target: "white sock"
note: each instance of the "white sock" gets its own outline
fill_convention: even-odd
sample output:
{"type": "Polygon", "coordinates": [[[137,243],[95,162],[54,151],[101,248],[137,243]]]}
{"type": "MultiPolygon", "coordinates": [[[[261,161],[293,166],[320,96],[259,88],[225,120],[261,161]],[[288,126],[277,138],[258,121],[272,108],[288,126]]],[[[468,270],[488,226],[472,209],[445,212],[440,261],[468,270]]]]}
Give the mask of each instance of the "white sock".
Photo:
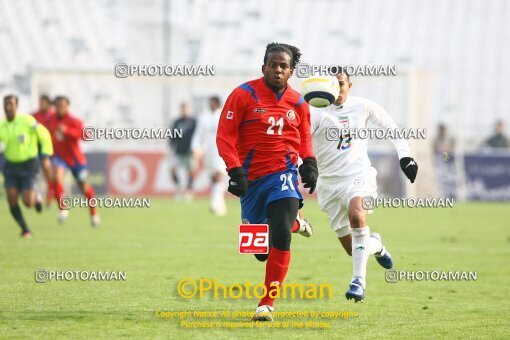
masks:
{"type": "Polygon", "coordinates": [[[225,187],[222,182],[212,183],[210,198],[211,202],[211,207],[214,209],[218,209],[222,210],[225,209],[225,200],[224,196],[225,192],[225,187]]]}
{"type": "Polygon", "coordinates": [[[369,248],[371,248],[369,244],[370,235],[370,231],[368,226],[361,228],[352,228],[352,248],[353,270],[353,274],[352,279],[358,279],[361,283],[363,287],[365,287],[366,271],[367,261],[370,254],[369,248]]]}
{"type": "Polygon", "coordinates": [[[381,252],[383,247],[381,242],[377,239],[373,237],[369,237],[368,243],[368,247],[367,248],[369,252],[369,254],[373,254],[381,252]]]}
{"type": "Polygon", "coordinates": [[[218,203],[219,209],[223,211],[227,210],[226,209],[225,197],[226,189],[226,185],[222,182],[221,182],[217,184],[217,196],[216,200],[218,203]]]}
{"type": "Polygon", "coordinates": [[[214,181],[211,185],[210,200],[210,204],[213,209],[215,208],[217,203],[216,202],[216,197],[219,195],[217,194],[218,188],[218,183],[214,183],[214,181]]]}

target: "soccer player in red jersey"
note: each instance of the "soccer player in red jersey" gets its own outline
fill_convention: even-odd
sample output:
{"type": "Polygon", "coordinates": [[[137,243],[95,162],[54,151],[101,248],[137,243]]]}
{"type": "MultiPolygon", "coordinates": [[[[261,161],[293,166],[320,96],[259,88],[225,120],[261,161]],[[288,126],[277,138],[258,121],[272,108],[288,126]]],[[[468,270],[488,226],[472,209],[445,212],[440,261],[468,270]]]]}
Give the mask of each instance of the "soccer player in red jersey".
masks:
{"type": "MultiPolygon", "coordinates": [[[[69,113],[69,99],[64,96],[57,96],[55,100],[56,113],[48,120],[48,129],[51,134],[54,147],[54,154],[52,161],[55,171],[55,178],[56,182],[55,189],[55,197],[59,203],[59,223],[62,223],[67,216],[67,212],[60,204],[63,193],[63,182],[66,168],[70,169],[81,190],[85,197],[89,200],[95,197],[95,193],[93,187],[87,183],[88,174],[87,161],[85,156],[80,147],[79,143],[83,135],[83,125],[81,120],[69,113]]],[[[91,222],[93,226],[98,226],[100,221],[96,207],[90,207],[91,222]]]]}
{"type": "MultiPolygon", "coordinates": [[[[32,114],[36,121],[48,129],[48,122],[49,120],[55,112],[54,112],[50,98],[46,95],[41,95],[39,99],[39,110],[32,114]]],[[[53,173],[50,159],[47,157],[40,157],[40,161],[44,176],[47,183],[46,205],[49,206],[54,195],[55,182],[53,178],[53,173]]]]}
{"type": "Polygon", "coordinates": [[[33,112],[33,117],[41,124],[46,127],[49,120],[55,112],[52,106],[51,100],[50,100],[49,96],[45,95],[41,95],[39,99],[39,106],[38,110],[34,114],[33,112]]]}
{"type": "Polygon", "coordinates": [[[298,189],[297,168],[298,156],[303,159],[303,164],[298,168],[304,187],[314,191],[318,175],[317,164],[313,151],[310,129],[310,114],[308,105],[300,95],[287,84],[301,55],[299,49],[288,44],[270,43],[266,48],[262,69],[263,77],[243,84],[236,88],[227,99],[220,118],[216,140],[219,153],[225,162],[230,179],[228,191],[240,198],[243,223],[269,223],[271,249],[268,256],[256,256],[260,260],[267,260],[265,280],[266,294],[261,300],[252,321],[271,321],[275,291],[284,281],[289,267],[291,235],[303,198],[298,189]]]}

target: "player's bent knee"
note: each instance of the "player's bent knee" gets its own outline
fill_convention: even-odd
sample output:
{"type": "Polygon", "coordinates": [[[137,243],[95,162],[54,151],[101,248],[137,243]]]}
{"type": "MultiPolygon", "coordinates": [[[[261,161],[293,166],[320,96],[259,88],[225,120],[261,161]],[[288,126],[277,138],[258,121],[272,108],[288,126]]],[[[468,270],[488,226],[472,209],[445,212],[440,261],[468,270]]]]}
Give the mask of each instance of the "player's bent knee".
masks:
{"type": "Polygon", "coordinates": [[[356,209],[355,210],[349,211],[348,218],[349,216],[349,221],[352,228],[359,228],[364,226],[365,224],[365,214],[363,210],[359,209],[360,210],[356,209]]]}
{"type": "Polygon", "coordinates": [[[279,250],[286,251],[290,250],[290,247],[292,235],[291,230],[298,211],[298,200],[295,198],[284,198],[271,202],[268,206],[268,218],[273,246],[279,250]]]}
{"type": "Polygon", "coordinates": [[[272,243],[274,247],[281,250],[286,251],[290,250],[290,246],[292,237],[291,228],[289,225],[288,221],[281,220],[276,222],[273,218],[270,223],[270,227],[272,243]]]}
{"type": "Polygon", "coordinates": [[[288,233],[284,232],[279,233],[277,234],[273,234],[273,246],[280,250],[285,251],[286,251],[290,250],[291,238],[292,237],[290,231],[288,233]]]}

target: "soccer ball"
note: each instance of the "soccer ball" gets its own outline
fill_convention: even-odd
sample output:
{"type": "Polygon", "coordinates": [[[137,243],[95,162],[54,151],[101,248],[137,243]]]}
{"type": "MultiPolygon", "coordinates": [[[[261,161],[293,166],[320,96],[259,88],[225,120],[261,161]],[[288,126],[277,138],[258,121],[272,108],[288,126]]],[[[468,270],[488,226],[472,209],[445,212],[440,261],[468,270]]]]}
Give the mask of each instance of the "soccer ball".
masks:
{"type": "Polygon", "coordinates": [[[340,90],[339,83],[335,77],[316,76],[305,79],[301,84],[301,93],[303,96],[305,101],[312,106],[319,108],[327,107],[335,102],[339,94],[340,90]]]}

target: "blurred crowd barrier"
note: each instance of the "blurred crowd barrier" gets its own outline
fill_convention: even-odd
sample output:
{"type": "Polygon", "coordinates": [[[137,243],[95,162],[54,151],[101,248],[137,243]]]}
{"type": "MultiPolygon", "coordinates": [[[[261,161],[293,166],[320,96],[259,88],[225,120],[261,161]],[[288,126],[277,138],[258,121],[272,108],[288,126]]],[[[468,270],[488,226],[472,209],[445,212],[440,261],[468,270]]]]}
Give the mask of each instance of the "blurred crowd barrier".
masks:
{"type": "MultiPolygon", "coordinates": [[[[95,188],[98,195],[127,196],[171,196],[176,189],[171,177],[171,168],[175,160],[163,151],[140,152],[118,151],[110,152],[93,152],[87,153],[88,162],[90,173],[90,182],[95,188]]],[[[470,201],[510,201],[510,151],[501,151],[493,153],[481,152],[466,153],[463,157],[463,174],[464,180],[460,180],[457,161],[455,155],[436,155],[434,160],[435,166],[429,168],[434,170],[434,174],[428,174],[434,181],[438,192],[435,196],[459,199],[465,198],[470,201]]],[[[373,166],[377,169],[378,189],[379,195],[385,197],[405,197],[407,181],[401,173],[396,155],[391,152],[369,153],[373,166]]],[[[209,185],[209,175],[198,166],[195,176],[194,190],[197,195],[204,195],[208,193],[209,185]]],[[[3,166],[3,157],[0,157],[0,166],[3,166]]],[[[3,176],[0,175],[0,183],[3,184],[3,176]]],[[[74,187],[73,192],[79,192],[74,187]]]]}

